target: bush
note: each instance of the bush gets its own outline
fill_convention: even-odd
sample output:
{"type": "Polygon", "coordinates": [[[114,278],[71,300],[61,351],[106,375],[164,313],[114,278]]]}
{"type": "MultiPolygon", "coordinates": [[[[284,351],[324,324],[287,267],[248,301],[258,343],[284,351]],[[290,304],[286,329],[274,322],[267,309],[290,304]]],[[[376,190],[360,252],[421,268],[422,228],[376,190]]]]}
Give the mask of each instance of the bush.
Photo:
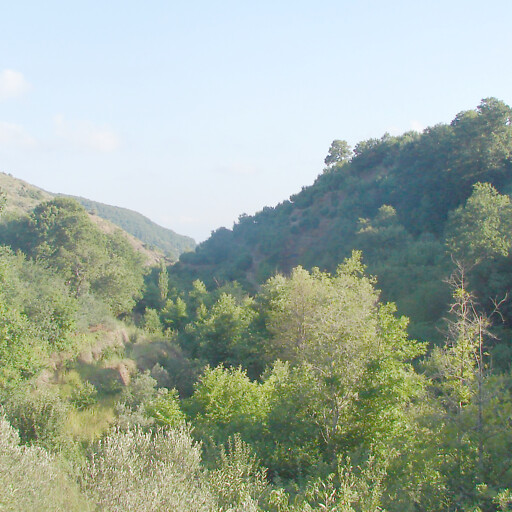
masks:
{"type": "Polygon", "coordinates": [[[31,445],[35,444],[50,449],[58,450],[69,445],[70,440],[66,433],[66,419],[69,407],[57,394],[49,391],[32,390],[28,385],[18,389],[4,404],[6,417],[10,420],[12,426],[18,430],[20,439],[23,444],[31,445]]]}
{"type": "Polygon", "coordinates": [[[80,492],[78,488],[71,478],[60,466],[57,459],[51,456],[43,449],[36,447],[19,446],[19,437],[15,430],[11,427],[5,418],[0,416],[0,510],[16,512],[22,510],[34,512],[49,512],[56,511],[70,512],[75,511],[83,512],[93,510],[90,504],[80,492]]]}
{"type": "Polygon", "coordinates": [[[83,470],[83,488],[93,499],[99,509],[105,511],[133,511],[178,510],[182,512],[197,512],[217,510],[212,496],[209,490],[206,474],[201,467],[201,447],[193,441],[188,430],[184,428],[177,430],[158,430],[153,433],[144,433],[139,428],[123,432],[117,430],[107,436],[95,446],[95,451],[91,452],[83,470]]]}

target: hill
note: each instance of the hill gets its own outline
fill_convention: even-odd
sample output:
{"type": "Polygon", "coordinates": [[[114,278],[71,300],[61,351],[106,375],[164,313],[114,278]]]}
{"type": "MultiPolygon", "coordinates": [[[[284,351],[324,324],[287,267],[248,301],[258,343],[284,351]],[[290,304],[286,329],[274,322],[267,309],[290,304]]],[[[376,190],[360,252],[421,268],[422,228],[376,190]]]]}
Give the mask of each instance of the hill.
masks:
{"type": "Polygon", "coordinates": [[[242,215],[231,231],[222,227],[193,252],[182,255],[172,274],[176,280],[185,282],[200,277],[208,285],[236,280],[250,291],[276,272],[287,272],[298,264],[310,269],[315,266],[331,271],[355,249],[363,250],[364,260],[372,274],[376,275],[384,298],[398,302],[399,311],[411,316],[418,335],[437,338],[435,325],[445,309],[449,294],[442,281],[450,274],[450,260],[445,243],[445,228],[450,213],[465,203],[477,182],[488,182],[505,194],[512,189],[512,144],[511,109],[501,101],[489,97],[475,109],[459,113],[450,124],[441,124],[425,129],[423,133],[411,132],[398,136],[385,135],[380,138],[361,142],[351,151],[340,152],[339,141],[333,143],[326,167],[313,184],[274,207],[267,207],[253,216],[242,215]]]}
{"type": "Polygon", "coordinates": [[[105,204],[81,197],[75,196],[68,196],[76,200],[89,211],[94,213],[103,218],[108,220],[128,232],[148,246],[161,250],[171,260],[176,261],[182,253],[193,250],[196,244],[192,238],[178,234],[171,230],[158,225],[143,215],[132,210],[105,204]]]}
{"type": "MultiPolygon", "coordinates": [[[[195,247],[195,243],[192,238],[177,234],[173,231],[158,225],[146,217],[132,210],[108,205],[80,197],[68,196],[76,200],[88,210],[94,220],[102,225],[103,230],[111,231],[113,227],[108,227],[109,222],[123,230],[129,235],[130,243],[150,261],[154,261],[161,258],[160,252],[172,261],[176,261],[182,252],[189,251],[195,247]],[[99,219],[103,219],[108,222],[100,223],[99,219]]],[[[5,209],[6,215],[17,215],[29,212],[41,202],[50,200],[60,194],[53,194],[5,173],[0,173],[0,187],[7,199],[5,209]]]]}
{"type": "Polygon", "coordinates": [[[17,215],[29,212],[42,201],[52,200],[53,194],[32,185],[22,180],[15,178],[12,175],[1,172],[0,175],[0,189],[6,197],[5,214],[13,214],[17,215]]]}

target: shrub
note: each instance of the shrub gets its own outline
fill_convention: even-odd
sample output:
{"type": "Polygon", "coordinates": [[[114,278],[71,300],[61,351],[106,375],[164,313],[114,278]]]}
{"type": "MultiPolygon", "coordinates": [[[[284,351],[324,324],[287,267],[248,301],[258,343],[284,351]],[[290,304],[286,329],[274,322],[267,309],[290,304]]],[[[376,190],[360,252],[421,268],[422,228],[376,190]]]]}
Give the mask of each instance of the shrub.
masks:
{"type": "Polygon", "coordinates": [[[209,490],[205,473],[201,467],[201,447],[192,440],[188,430],[184,428],[175,430],[158,430],[152,433],[145,433],[138,428],[124,432],[117,430],[113,432],[96,445],[94,452],[90,453],[83,471],[83,488],[92,498],[100,510],[109,511],[133,511],[178,510],[182,512],[199,512],[216,510],[213,498],[209,490]]]}
{"type": "Polygon", "coordinates": [[[56,511],[70,512],[74,511],[85,512],[93,509],[90,504],[80,492],[76,484],[59,464],[57,459],[51,456],[43,449],[36,447],[19,446],[19,435],[9,424],[5,418],[0,416],[0,511],[16,511],[25,510],[33,512],[51,512],[56,511]]]}

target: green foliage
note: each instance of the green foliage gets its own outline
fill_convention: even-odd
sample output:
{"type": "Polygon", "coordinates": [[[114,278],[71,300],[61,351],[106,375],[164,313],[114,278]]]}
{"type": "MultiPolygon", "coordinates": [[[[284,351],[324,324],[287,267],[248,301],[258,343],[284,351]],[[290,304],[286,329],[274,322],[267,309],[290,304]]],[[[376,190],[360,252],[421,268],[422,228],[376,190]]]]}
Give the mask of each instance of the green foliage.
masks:
{"type": "Polygon", "coordinates": [[[265,289],[269,300],[268,327],[272,335],[271,342],[278,348],[277,356],[306,367],[314,382],[315,392],[311,406],[326,445],[346,449],[363,444],[382,442],[387,443],[397,435],[404,420],[407,404],[422,388],[408,362],[422,354],[426,348],[408,338],[406,332],[407,320],[394,317],[395,308],[391,305],[380,305],[371,280],[363,275],[363,268],[357,253],[351,258],[339,267],[336,276],[331,276],[316,269],[310,273],[299,267],[293,271],[289,278],[278,276],[269,281],[265,289]]]}
{"type": "Polygon", "coordinates": [[[158,335],[158,334],[162,335],[162,331],[163,331],[159,316],[157,311],[150,308],[146,308],[142,322],[143,327],[146,332],[151,335],[158,335]]]}
{"type": "Polygon", "coordinates": [[[2,213],[5,207],[6,201],[6,196],[4,192],[0,189],[0,214],[2,213]]]}
{"type": "Polygon", "coordinates": [[[61,198],[37,205],[26,224],[22,224],[23,237],[19,245],[25,251],[36,261],[59,274],[63,278],[75,297],[84,296],[89,290],[107,304],[115,315],[127,312],[133,308],[142,288],[142,266],[140,258],[134,251],[124,237],[117,233],[105,235],[91,222],[85,210],[73,200],[61,198]]]}
{"type": "Polygon", "coordinates": [[[166,302],[160,313],[163,324],[167,329],[179,329],[183,328],[188,318],[187,305],[181,297],[177,297],[176,302],[169,298],[166,302]]]}
{"type": "Polygon", "coordinates": [[[34,335],[38,338],[42,350],[48,353],[61,350],[69,350],[75,348],[72,334],[76,326],[76,322],[79,306],[77,301],[69,295],[68,289],[62,279],[32,261],[26,259],[21,253],[15,254],[3,247],[0,251],[0,264],[2,268],[0,279],[5,300],[13,308],[17,309],[27,320],[34,335]]]}
{"type": "Polygon", "coordinates": [[[453,211],[450,215],[446,230],[446,241],[448,248],[457,259],[463,260],[470,264],[478,263],[485,259],[497,256],[508,256],[512,243],[510,234],[512,227],[512,207],[508,196],[499,194],[495,188],[488,183],[476,183],[473,188],[473,192],[464,205],[453,211]]]}
{"type": "Polygon", "coordinates": [[[19,445],[19,438],[16,432],[9,424],[4,417],[0,417],[0,509],[9,512],[17,512],[21,510],[39,512],[85,512],[93,509],[92,505],[81,493],[76,483],[64,470],[64,465],[57,459],[42,449],[34,446],[30,447],[19,445]]]}
{"type": "Polygon", "coordinates": [[[329,152],[324,161],[325,165],[330,166],[334,165],[338,165],[348,161],[352,153],[351,149],[347,142],[343,140],[334,140],[330,147],[329,152]]]}
{"type": "Polygon", "coordinates": [[[94,385],[87,381],[85,381],[78,386],[74,388],[71,394],[70,400],[73,405],[78,409],[84,409],[96,402],[97,390],[94,385]]]}
{"type": "Polygon", "coordinates": [[[158,426],[165,427],[177,428],[181,426],[185,423],[185,416],[181,409],[179,399],[178,393],[175,388],[168,391],[165,389],[163,393],[148,402],[146,406],[146,414],[154,419],[154,423],[158,426]]]}
{"type": "Polygon", "coordinates": [[[325,458],[323,453],[324,443],[321,426],[318,421],[317,412],[318,389],[314,374],[309,367],[302,365],[293,368],[287,363],[276,361],[263,377],[269,396],[270,408],[263,437],[258,444],[258,452],[268,468],[271,476],[289,481],[303,482],[307,478],[322,472],[325,463],[325,458]]]}
{"type": "Polygon", "coordinates": [[[256,438],[260,432],[269,410],[268,392],[266,387],[250,380],[245,371],[239,368],[226,369],[219,366],[215,368],[207,367],[197,384],[196,389],[187,406],[190,415],[196,428],[202,432],[204,437],[211,437],[217,442],[225,442],[230,435],[240,433],[243,439],[256,438]]]}
{"type": "Polygon", "coordinates": [[[11,388],[18,384],[21,379],[30,377],[36,374],[42,365],[42,360],[38,351],[37,343],[33,336],[27,319],[17,311],[8,307],[0,297],[0,390],[3,391],[7,388],[11,388]]]}
{"type": "Polygon", "coordinates": [[[193,442],[188,430],[158,430],[152,433],[145,433],[138,429],[122,432],[117,430],[103,438],[90,453],[82,472],[82,486],[99,509],[106,511],[129,510],[145,511],[162,510],[175,510],[195,512],[210,511],[215,508],[215,501],[209,490],[206,475],[201,465],[201,450],[199,445],[193,442]]]}
{"type": "Polygon", "coordinates": [[[352,158],[340,164],[334,164],[317,178],[316,182],[275,207],[267,207],[253,216],[242,216],[232,230],[218,230],[192,254],[170,269],[171,279],[191,281],[200,277],[210,289],[227,280],[236,279],[249,291],[253,291],[276,272],[288,272],[299,264],[309,270],[315,266],[333,272],[339,263],[355,249],[363,249],[371,272],[377,276],[384,298],[397,303],[401,311],[411,316],[411,332],[418,333],[424,341],[432,337],[440,341],[437,329],[450,297],[441,281],[450,273],[450,264],[444,253],[443,236],[449,212],[463,205],[470,195],[476,181],[486,181],[500,191],[509,184],[512,165],[512,142],[511,109],[495,98],[486,98],[476,109],[458,114],[451,124],[441,124],[428,128],[421,133],[411,132],[398,136],[385,135],[379,139],[371,139],[357,144],[352,158]],[[428,239],[429,250],[435,249],[435,255],[428,264],[423,264],[417,252],[425,248],[428,239]],[[385,216],[385,208],[397,213],[385,216]]]}
{"type": "Polygon", "coordinates": [[[166,255],[175,261],[182,253],[193,250],[195,246],[194,240],[189,237],[177,234],[173,231],[156,224],[144,216],[134,211],[127,209],[108,205],[80,197],[72,197],[88,211],[93,211],[101,217],[110,221],[123,229],[151,247],[155,247],[163,251],[166,255]]]}
{"type": "MultiPolygon", "coordinates": [[[[98,510],[209,510],[301,512],[327,510],[350,512],[491,510],[510,509],[512,381],[509,371],[511,305],[504,300],[512,285],[510,245],[511,199],[497,191],[511,191],[508,174],[512,166],[511,108],[489,97],[475,111],[461,112],[452,123],[397,137],[388,135],[357,144],[352,158],[345,142],[335,140],[325,164],[330,167],[310,186],[274,208],[267,208],[253,217],[242,215],[232,231],[222,228],[179,264],[167,267],[163,261],[144,275],[141,262],[123,236],[100,232],[77,203],[61,198],[40,204],[28,218],[5,222],[0,237],[13,247],[0,249],[0,398],[6,415],[27,448],[21,448],[9,428],[0,424],[1,472],[10,456],[20,468],[28,461],[38,469],[43,458],[50,474],[58,467],[42,448],[63,454],[68,463],[78,461],[87,442],[90,450],[80,470],[82,489],[98,510]],[[410,334],[439,343],[441,317],[448,315],[448,342],[425,356],[427,344],[414,341],[410,334]],[[455,277],[451,308],[449,287],[443,280],[459,258],[469,264],[468,271],[455,277]],[[498,329],[490,324],[496,309],[506,322],[498,329]],[[205,444],[206,464],[201,461],[201,446],[192,441],[191,432],[205,444]],[[118,344],[107,329],[120,329],[118,344]],[[362,263],[361,249],[365,254],[371,278],[362,263]],[[145,286],[132,318],[128,315],[145,286]],[[132,323],[128,335],[120,318],[132,323]],[[53,370],[35,378],[45,366],[53,370]],[[112,422],[117,429],[104,434],[112,422]]],[[[0,489],[0,507],[15,500],[37,510],[52,491],[35,478],[31,488],[21,475],[0,475],[17,488],[0,489]]],[[[62,472],[62,480],[70,489],[71,511],[80,500],[71,472],[62,472]]]]}
{"type": "Polygon", "coordinates": [[[250,326],[256,314],[252,307],[252,300],[245,298],[240,302],[231,294],[223,293],[208,311],[203,307],[199,311],[197,320],[189,326],[187,331],[198,351],[212,366],[224,362],[233,365],[242,364],[246,365],[250,363],[251,356],[255,347],[250,346],[251,339],[250,326]]]}
{"type": "Polygon", "coordinates": [[[17,429],[22,444],[36,445],[53,450],[60,450],[69,446],[70,440],[66,431],[66,418],[69,407],[54,391],[33,389],[27,385],[17,387],[3,403],[5,415],[13,427],[17,429]]]}
{"type": "Polygon", "coordinates": [[[251,447],[241,439],[239,435],[229,438],[226,445],[221,446],[216,469],[209,474],[209,481],[212,490],[217,497],[218,506],[223,510],[243,511],[254,510],[259,510],[258,503],[264,500],[269,489],[269,485],[266,479],[266,472],[261,466],[251,447]]]}
{"type": "Polygon", "coordinates": [[[168,274],[167,269],[163,261],[161,261],[160,266],[160,271],[158,277],[158,286],[160,297],[159,297],[162,304],[164,304],[167,298],[169,290],[169,278],[168,274]]]}

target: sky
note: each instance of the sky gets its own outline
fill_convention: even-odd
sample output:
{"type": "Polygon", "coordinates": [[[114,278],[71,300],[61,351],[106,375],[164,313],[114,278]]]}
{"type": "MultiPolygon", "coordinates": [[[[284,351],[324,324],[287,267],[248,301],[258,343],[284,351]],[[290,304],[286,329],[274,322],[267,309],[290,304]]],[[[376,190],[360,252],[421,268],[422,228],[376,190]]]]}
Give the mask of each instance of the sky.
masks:
{"type": "Polygon", "coordinates": [[[458,112],[475,108],[483,98],[494,96],[512,106],[512,30],[512,1],[434,0],[425,1],[373,0],[175,1],[89,0],[85,2],[0,0],[0,170],[51,192],[71,194],[138,211],[160,224],[202,242],[218,227],[231,228],[241,214],[252,214],[267,206],[274,206],[313,182],[324,168],[323,161],[333,139],[345,139],[353,146],[359,141],[450,122],[458,112]]]}

